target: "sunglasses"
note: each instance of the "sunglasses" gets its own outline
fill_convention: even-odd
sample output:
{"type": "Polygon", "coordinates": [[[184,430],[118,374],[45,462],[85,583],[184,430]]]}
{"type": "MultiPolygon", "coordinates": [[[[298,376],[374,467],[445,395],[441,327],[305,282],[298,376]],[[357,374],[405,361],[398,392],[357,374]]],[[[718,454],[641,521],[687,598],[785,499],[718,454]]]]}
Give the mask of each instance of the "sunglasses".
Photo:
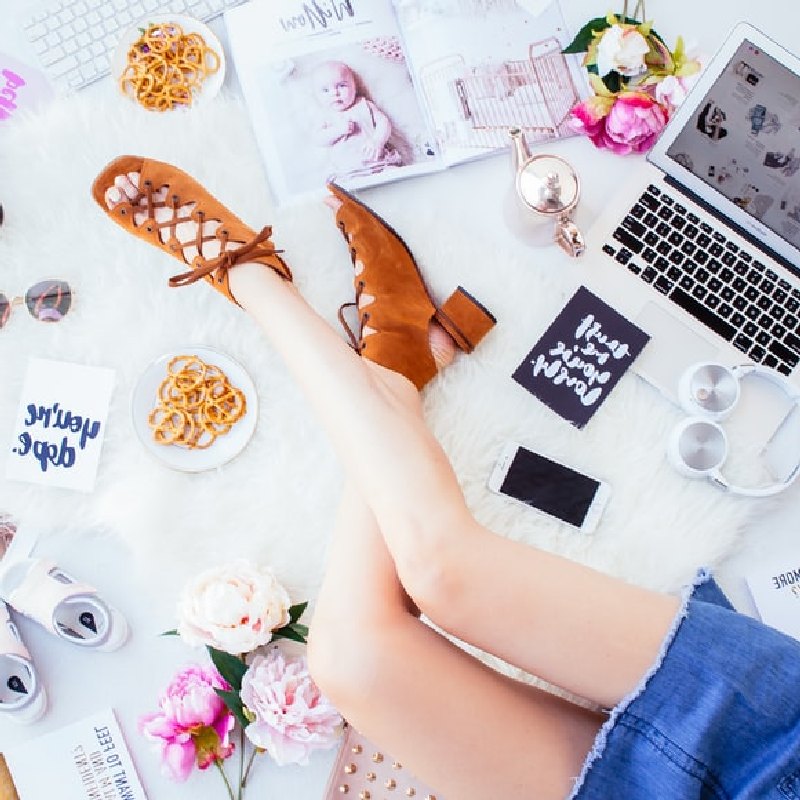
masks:
{"type": "Polygon", "coordinates": [[[24,296],[9,297],[0,291],[0,328],[4,327],[8,321],[13,307],[24,303],[31,316],[35,319],[42,322],[58,322],[69,312],[72,302],[72,293],[71,288],[67,282],[60,280],[45,280],[32,285],[26,292],[24,296]]]}

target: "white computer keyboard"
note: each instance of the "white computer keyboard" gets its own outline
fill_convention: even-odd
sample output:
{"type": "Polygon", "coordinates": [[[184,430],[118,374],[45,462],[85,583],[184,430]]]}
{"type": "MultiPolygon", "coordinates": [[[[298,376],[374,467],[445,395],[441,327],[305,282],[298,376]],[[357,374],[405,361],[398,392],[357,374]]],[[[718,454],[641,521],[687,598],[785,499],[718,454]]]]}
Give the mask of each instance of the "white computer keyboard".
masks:
{"type": "Polygon", "coordinates": [[[241,4],[247,0],[54,0],[39,5],[28,14],[23,23],[23,30],[34,49],[46,73],[53,83],[66,92],[75,91],[110,73],[111,58],[121,33],[133,24],[145,19],[147,15],[164,13],[183,14],[205,21],[212,19],[228,9],[241,4]]]}

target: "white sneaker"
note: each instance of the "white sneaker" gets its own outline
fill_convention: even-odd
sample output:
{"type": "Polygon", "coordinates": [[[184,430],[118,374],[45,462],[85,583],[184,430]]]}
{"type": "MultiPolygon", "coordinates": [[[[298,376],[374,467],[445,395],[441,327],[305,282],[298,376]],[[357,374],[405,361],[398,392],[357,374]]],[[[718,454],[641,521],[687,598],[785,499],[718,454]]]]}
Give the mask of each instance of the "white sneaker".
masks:
{"type": "Polygon", "coordinates": [[[94,587],[77,581],[47,559],[26,558],[4,566],[0,572],[0,596],[18,612],[33,619],[56,636],[79,646],[109,652],[118,648],[128,639],[128,625],[122,614],[99,597],[94,587]]]}
{"type": "Polygon", "coordinates": [[[28,651],[21,639],[18,629],[10,617],[9,610],[5,603],[0,602],[0,718],[4,717],[22,723],[31,723],[41,718],[46,709],[46,695],[28,651]]]}

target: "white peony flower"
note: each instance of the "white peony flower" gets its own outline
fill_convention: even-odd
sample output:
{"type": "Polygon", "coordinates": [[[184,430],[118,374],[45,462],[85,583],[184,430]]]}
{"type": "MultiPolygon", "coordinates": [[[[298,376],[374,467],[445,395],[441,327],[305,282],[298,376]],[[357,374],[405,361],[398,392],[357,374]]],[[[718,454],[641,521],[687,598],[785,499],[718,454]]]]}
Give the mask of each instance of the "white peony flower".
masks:
{"type": "Polygon", "coordinates": [[[632,77],[640,74],[646,70],[644,58],[649,51],[649,46],[644,36],[634,28],[617,25],[611,25],[603,34],[598,44],[596,54],[596,62],[601,78],[614,70],[627,77],[632,77]]]}
{"type": "Polygon", "coordinates": [[[200,574],[184,588],[178,604],[178,633],[190,646],[205,645],[236,655],[247,653],[271,640],[273,630],[287,625],[289,621],[290,596],[268,568],[255,565],[243,558],[225,566],[210,569],[200,574]]]}

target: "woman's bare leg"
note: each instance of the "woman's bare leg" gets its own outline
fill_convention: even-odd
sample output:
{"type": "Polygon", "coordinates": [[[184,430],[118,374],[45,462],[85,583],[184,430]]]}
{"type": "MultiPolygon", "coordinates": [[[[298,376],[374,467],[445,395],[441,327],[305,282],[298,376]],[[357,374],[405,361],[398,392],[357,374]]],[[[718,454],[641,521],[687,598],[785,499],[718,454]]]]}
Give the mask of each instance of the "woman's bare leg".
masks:
{"type": "Polygon", "coordinates": [[[637,588],[563,558],[499,537],[478,524],[469,512],[447,457],[422,419],[420,398],[412,384],[401,376],[358,357],[302,299],[296,291],[260,266],[244,264],[230,272],[230,285],[239,302],[258,320],[306,393],[351,478],[374,513],[406,591],[433,621],[454,635],[570,691],[610,708],[633,689],[654,661],[678,607],[678,599],[637,588]]]}
{"type": "MultiPolygon", "coordinates": [[[[679,604],[675,598],[637,588],[568,560],[500,537],[478,524],[468,510],[447,457],[423,421],[418,393],[407,379],[360,358],[301,297],[294,286],[259,264],[241,264],[230,272],[230,288],[241,305],[255,317],[305,393],[333,443],[349,477],[374,514],[406,591],[431,619],[450,633],[572,692],[609,708],[635,687],[655,659],[679,604]]],[[[194,230],[177,230],[181,242],[194,240],[194,230]]]]}
{"type": "Polygon", "coordinates": [[[357,728],[446,797],[464,800],[551,798],[562,800],[568,794],[604,718],[547,693],[498,674],[458,648],[420,621],[410,609],[372,512],[351,484],[345,490],[331,541],[324,581],[316,603],[308,654],[315,680],[357,728]]]}

